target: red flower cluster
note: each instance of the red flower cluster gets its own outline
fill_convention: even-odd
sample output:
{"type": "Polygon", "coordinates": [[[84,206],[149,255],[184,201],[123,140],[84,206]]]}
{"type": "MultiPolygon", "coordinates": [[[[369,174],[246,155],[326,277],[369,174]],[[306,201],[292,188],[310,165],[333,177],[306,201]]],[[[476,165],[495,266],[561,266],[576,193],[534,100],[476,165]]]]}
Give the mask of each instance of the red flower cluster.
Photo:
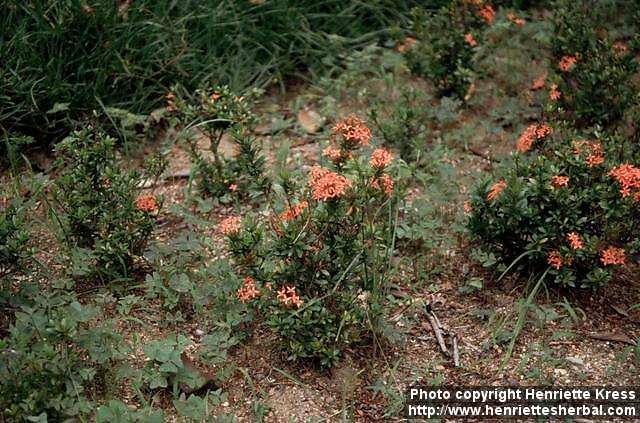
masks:
{"type": "Polygon", "coordinates": [[[391,195],[393,191],[394,183],[393,179],[387,174],[384,174],[379,177],[374,178],[371,184],[373,188],[378,189],[382,191],[387,195],[391,195]]]}
{"type": "Polygon", "coordinates": [[[531,90],[539,90],[543,88],[545,86],[546,74],[544,74],[532,81],[531,90]]]}
{"type": "Polygon", "coordinates": [[[312,195],[315,200],[324,201],[343,196],[347,190],[347,189],[351,187],[351,182],[346,177],[316,165],[311,170],[309,184],[313,191],[312,195]]]}
{"type": "Polygon", "coordinates": [[[372,136],[370,130],[362,120],[353,115],[351,115],[336,124],[332,129],[333,135],[334,137],[338,136],[343,138],[349,145],[359,145],[363,146],[369,144],[372,136]]]}
{"type": "Polygon", "coordinates": [[[340,162],[343,158],[342,150],[338,148],[331,146],[327,146],[323,151],[323,155],[331,160],[335,162],[340,162]]]}
{"type": "Polygon", "coordinates": [[[558,64],[559,69],[564,72],[568,72],[571,71],[577,62],[577,57],[573,56],[563,56],[558,64]]]}
{"type": "Polygon", "coordinates": [[[495,11],[492,6],[487,4],[487,5],[478,10],[477,15],[482,19],[490,26],[493,22],[495,18],[495,11]]]}
{"type": "Polygon", "coordinates": [[[609,175],[615,179],[621,186],[620,191],[622,197],[626,197],[632,194],[632,190],[635,191],[635,198],[640,201],[640,168],[627,164],[623,164],[617,167],[616,167],[609,172],[609,175]]]}
{"type": "Polygon", "coordinates": [[[487,201],[494,201],[501,193],[507,186],[507,185],[506,181],[502,180],[493,185],[490,190],[487,196],[487,201]]]}
{"type": "Polygon", "coordinates": [[[551,183],[554,188],[559,188],[568,186],[569,178],[568,176],[560,175],[556,175],[551,178],[551,183]]]}
{"type": "Polygon", "coordinates": [[[280,289],[277,294],[277,298],[283,305],[288,306],[294,306],[299,308],[303,304],[303,300],[297,295],[295,287],[291,286],[285,286],[280,289]]]}
{"type": "Polygon", "coordinates": [[[238,233],[241,227],[241,218],[238,216],[230,216],[221,221],[218,225],[218,231],[224,235],[228,236],[233,235],[238,233]]]}
{"type": "Polygon", "coordinates": [[[158,211],[158,205],[156,200],[154,196],[149,195],[139,197],[136,201],[136,208],[143,212],[150,213],[158,211]]]}
{"type": "Polygon", "coordinates": [[[370,161],[370,165],[374,168],[379,169],[383,169],[389,165],[392,162],[393,158],[392,154],[388,150],[379,148],[374,150],[371,156],[370,161]]]}
{"type": "Polygon", "coordinates": [[[551,266],[557,270],[563,265],[563,261],[561,256],[559,252],[557,250],[553,250],[548,254],[547,259],[547,263],[551,266]]]}
{"type": "Polygon", "coordinates": [[[602,251],[600,259],[603,265],[607,266],[608,265],[624,265],[626,261],[626,257],[624,249],[620,248],[613,247],[609,247],[602,251]]]}
{"type": "Polygon", "coordinates": [[[558,88],[557,84],[552,84],[550,87],[549,97],[551,101],[555,101],[559,100],[561,96],[561,92],[556,88],[558,88]]]}
{"type": "Polygon", "coordinates": [[[477,42],[474,37],[471,33],[467,33],[464,37],[465,41],[469,46],[473,47],[477,46],[477,42]]]}
{"type": "Polygon", "coordinates": [[[576,233],[576,232],[572,232],[567,235],[567,239],[570,244],[571,248],[575,250],[579,250],[583,248],[583,243],[582,239],[579,234],[576,233]]]}
{"type": "Polygon", "coordinates": [[[280,219],[283,221],[289,221],[294,220],[300,216],[308,206],[308,201],[302,201],[297,204],[290,207],[282,213],[281,212],[280,219]]]}
{"type": "Polygon", "coordinates": [[[239,300],[244,303],[248,301],[252,300],[258,297],[260,293],[255,284],[254,279],[248,276],[244,279],[244,283],[242,287],[238,289],[236,295],[239,300]]]}
{"type": "Polygon", "coordinates": [[[552,128],[545,124],[533,124],[528,127],[524,131],[519,138],[516,144],[516,148],[518,152],[525,152],[529,151],[532,147],[535,140],[540,140],[546,137],[552,133],[552,128]]]}
{"type": "Polygon", "coordinates": [[[586,164],[590,167],[598,166],[604,162],[604,151],[601,144],[596,141],[573,141],[573,147],[575,155],[579,155],[583,153],[586,147],[588,154],[586,158],[586,164]]]}

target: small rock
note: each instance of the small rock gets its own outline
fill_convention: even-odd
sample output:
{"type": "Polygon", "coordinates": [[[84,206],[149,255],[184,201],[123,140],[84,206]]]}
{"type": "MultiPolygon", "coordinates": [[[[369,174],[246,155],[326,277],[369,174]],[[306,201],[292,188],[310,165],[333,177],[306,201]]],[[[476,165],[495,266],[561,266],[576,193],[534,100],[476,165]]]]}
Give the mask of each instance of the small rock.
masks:
{"type": "Polygon", "coordinates": [[[301,109],[298,113],[297,118],[298,122],[305,132],[309,134],[313,134],[317,132],[321,129],[324,124],[324,118],[316,112],[312,110],[301,109]]]}
{"type": "Polygon", "coordinates": [[[574,365],[579,366],[584,366],[584,362],[582,358],[573,356],[568,356],[564,359],[566,359],[566,361],[574,365]]]}
{"type": "Polygon", "coordinates": [[[568,375],[568,371],[564,369],[559,368],[555,368],[557,369],[554,369],[554,376],[558,378],[559,377],[565,377],[568,375]]]}
{"type": "Polygon", "coordinates": [[[202,336],[204,335],[204,331],[203,331],[200,329],[196,329],[195,332],[196,335],[201,337],[202,336]]]}

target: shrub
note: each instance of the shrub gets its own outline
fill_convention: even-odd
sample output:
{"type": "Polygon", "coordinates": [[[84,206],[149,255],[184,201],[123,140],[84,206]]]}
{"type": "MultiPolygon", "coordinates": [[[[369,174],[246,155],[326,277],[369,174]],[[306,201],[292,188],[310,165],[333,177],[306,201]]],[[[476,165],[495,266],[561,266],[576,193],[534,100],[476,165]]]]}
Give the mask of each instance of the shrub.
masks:
{"type": "Polygon", "coordinates": [[[29,256],[29,250],[28,246],[29,234],[27,230],[26,209],[28,204],[22,197],[16,197],[9,202],[6,206],[0,204],[0,246],[0,279],[11,274],[20,268],[21,263],[29,256]]]}
{"type": "Polygon", "coordinates": [[[554,19],[555,27],[551,43],[554,56],[555,84],[555,96],[551,96],[552,108],[559,109],[564,118],[572,118],[579,126],[606,125],[616,123],[633,103],[638,101],[636,94],[637,88],[631,80],[637,69],[637,63],[628,40],[617,40],[601,26],[604,21],[603,11],[589,1],[561,1],[554,10],[554,19]]]}
{"type": "MultiPolygon", "coordinates": [[[[547,131],[539,138],[534,131],[526,130],[518,143],[520,151],[498,177],[481,182],[473,195],[468,226],[474,238],[493,249],[507,261],[519,258],[533,271],[550,265],[555,282],[568,286],[595,287],[605,284],[621,266],[627,263],[640,247],[640,213],[638,208],[640,180],[640,172],[632,163],[638,164],[640,157],[631,153],[624,140],[609,137],[583,139],[568,131],[551,139],[547,131]],[[527,142],[523,138],[534,138],[527,142]]],[[[531,125],[535,128],[546,127],[542,125],[531,125]]]]}
{"type": "Polygon", "coordinates": [[[270,184],[264,174],[265,159],[260,155],[255,139],[248,135],[245,128],[251,125],[255,118],[251,110],[252,102],[258,92],[254,91],[245,96],[234,95],[226,85],[208,90],[197,90],[195,102],[191,102],[180,97],[174,101],[175,96],[171,93],[169,107],[185,122],[186,141],[188,150],[192,160],[199,187],[205,194],[216,196],[232,193],[264,192],[270,184]],[[223,137],[231,135],[235,149],[233,157],[225,157],[220,148],[223,137]],[[207,138],[209,145],[208,151],[202,151],[197,140],[201,134],[207,138]]]}
{"type": "Polygon", "coordinates": [[[307,187],[300,187],[292,177],[286,177],[276,190],[281,195],[270,207],[280,213],[256,219],[231,216],[220,222],[219,229],[228,239],[229,248],[234,255],[238,277],[245,280],[237,292],[238,299],[263,313],[268,324],[281,338],[289,359],[314,358],[326,367],[333,364],[345,347],[362,340],[380,316],[379,304],[388,280],[389,259],[392,253],[393,221],[395,203],[392,157],[388,150],[376,149],[368,159],[357,152],[360,147],[369,144],[371,133],[362,121],[352,116],[337,124],[333,129],[332,144],[323,151],[328,160],[326,168],[317,165],[309,169],[307,187]]]}
{"type": "Polygon", "coordinates": [[[57,146],[58,162],[60,174],[53,184],[54,216],[61,229],[61,240],[72,257],[79,261],[86,269],[75,268],[83,276],[95,276],[104,281],[125,277],[130,277],[134,259],[142,254],[156,223],[157,214],[161,205],[160,200],[153,196],[140,194],[142,185],[161,173],[163,166],[160,162],[146,166],[150,174],[147,178],[134,171],[123,170],[117,160],[112,138],[87,130],[76,132],[57,146]]]}
{"type": "Polygon", "coordinates": [[[456,95],[463,100],[466,96],[473,77],[473,66],[472,62],[474,50],[480,39],[480,30],[483,25],[492,23],[495,16],[494,8],[489,4],[464,0],[455,0],[433,12],[422,8],[413,9],[412,20],[412,30],[416,38],[410,45],[406,46],[408,63],[413,73],[417,74],[429,79],[435,84],[439,94],[445,96],[456,95]]]}

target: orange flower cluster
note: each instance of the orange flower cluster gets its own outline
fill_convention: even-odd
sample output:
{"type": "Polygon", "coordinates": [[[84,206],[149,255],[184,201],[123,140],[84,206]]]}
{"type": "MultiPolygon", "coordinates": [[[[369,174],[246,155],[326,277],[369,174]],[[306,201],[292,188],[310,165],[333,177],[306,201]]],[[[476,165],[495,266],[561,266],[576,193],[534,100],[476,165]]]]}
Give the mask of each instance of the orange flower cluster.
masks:
{"type": "Polygon", "coordinates": [[[569,178],[568,176],[560,175],[556,175],[551,178],[551,183],[554,188],[559,188],[568,186],[569,178]]]}
{"type": "Polygon", "coordinates": [[[238,187],[237,184],[233,183],[235,184],[230,184],[228,188],[229,188],[229,190],[233,192],[237,191],[238,187]]]}
{"type": "Polygon", "coordinates": [[[309,184],[313,191],[313,197],[315,200],[324,201],[343,196],[347,190],[347,189],[351,187],[351,182],[346,177],[316,165],[311,170],[309,184]]]}
{"type": "Polygon", "coordinates": [[[343,156],[341,149],[332,146],[328,146],[323,150],[322,154],[326,157],[335,162],[338,162],[342,160],[343,156]]]}
{"type": "Polygon", "coordinates": [[[620,248],[613,247],[609,247],[602,251],[600,259],[603,265],[607,266],[608,265],[624,265],[626,261],[626,257],[624,249],[620,248]]]}
{"type": "Polygon", "coordinates": [[[526,22],[524,19],[516,17],[518,16],[513,13],[514,12],[511,12],[507,13],[507,19],[518,26],[520,26],[520,27],[524,26],[526,22]]]}
{"type": "Polygon", "coordinates": [[[567,239],[570,244],[571,248],[575,250],[579,250],[583,248],[583,243],[582,239],[578,233],[574,232],[570,232],[572,233],[567,234],[567,239]]]}
{"type": "Polygon", "coordinates": [[[524,131],[519,138],[516,144],[516,148],[518,152],[525,152],[529,151],[532,147],[535,140],[540,140],[544,138],[552,133],[552,128],[545,124],[533,124],[528,127],[524,131]]]}
{"type": "Polygon", "coordinates": [[[546,73],[532,81],[531,90],[538,90],[542,89],[545,85],[546,75],[547,77],[546,73]]]}
{"type": "Polygon", "coordinates": [[[595,141],[573,141],[573,146],[574,154],[578,155],[582,154],[586,147],[589,153],[586,158],[586,162],[589,167],[592,167],[600,165],[604,162],[604,152],[602,146],[599,142],[595,141]]]}
{"type": "Polygon", "coordinates": [[[166,102],[167,104],[166,108],[167,112],[171,113],[177,111],[177,107],[175,103],[175,96],[176,95],[171,92],[170,92],[165,95],[166,102]]]}
{"type": "Polygon", "coordinates": [[[371,156],[370,161],[370,165],[374,168],[382,170],[386,167],[392,162],[393,158],[392,154],[386,149],[379,148],[374,150],[371,156]]]}
{"type": "Polygon", "coordinates": [[[506,181],[502,180],[493,185],[490,190],[487,196],[487,201],[494,201],[501,193],[507,186],[507,185],[506,181]]]}
{"type": "Polygon", "coordinates": [[[302,201],[295,205],[290,207],[282,213],[281,212],[280,219],[283,221],[289,221],[294,220],[299,217],[308,206],[308,201],[302,201]]]}
{"type": "Polygon", "coordinates": [[[291,286],[285,286],[280,289],[277,294],[277,298],[283,305],[288,306],[294,306],[299,308],[303,304],[303,300],[297,295],[295,287],[291,286]]]}
{"type": "Polygon", "coordinates": [[[571,71],[577,62],[577,57],[575,56],[563,56],[558,64],[559,69],[564,72],[568,72],[571,71]]]}
{"type": "Polygon", "coordinates": [[[150,195],[140,196],[136,201],[136,208],[143,212],[150,213],[158,211],[158,205],[156,200],[154,196],[150,195]]]}
{"type": "Polygon", "coordinates": [[[393,191],[394,183],[393,179],[387,174],[384,174],[379,177],[374,178],[371,184],[373,188],[381,190],[387,195],[391,195],[393,191]]]}
{"type": "Polygon", "coordinates": [[[560,269],[563,264],[563,262],[562,258],[560,254],[557,250],[553,250],[548,254],[547,259],[547,263],[551,266],[557,270],[560,269]]]}
{"type": "Polygon", "coordinates": [[[618,55],[625,55],[629,50],[629,49],[628,45],[621,41],[617,41],[612,44],[612,48],[614,52],[618,55]]]}
{"type": "Polygon", "coordinates": [[[552,84],[550,87],[549,97],[551,101],[555,101],[559,100],[561,96],[561,92],[556,88],[558,88],[557,84],[552,84]]]}
{"type": "Polygon", "coordinates": [[[405,39],[402,43],[400,43],[396,46],[396,50],[401,53],[405,53],[411,49],[417,43],[417,39],[413,37],[407,36],[405,39]]]}
{"type": "Polygon", "coordinates": [[[473,47],[477,46],[477,42],[474,37],[471,33],[467,33],[464,37],[465,41],[469,45],[472,47],[473,47]]]}
{"type": "Polygon", "coordinates": [[[238,299],[242,302],[245,303],[258,297],[260,293],[255,284],[255,280],[248,275],[244,280],[243,286],[238,289],[236,294],[238,299]]]}
{"type": "Polygon", "coordinates": [[[492,6],[487,4],[487,5],[478,10],[477,15],[482,19],[490,26],[493,22],[495,18],[495,11],[492,6]]]}
{"type": "Polygon", "coordinates": [[[470,200],[466,200],[463,204],[463,210],[465,214],[471,214],[473,210],[472,204],[470,200]]]}
{"type": "Polygon", "coordinates": [[[241,227],[241,218],[238,216],[230,216],[221,221],[218,225],[218,231],[224,235],[227,236],[233,235],[238,233],[241,227]]]}
{"type": "Polygon", "coordinates": [[[640,201],[640,168],[627,164],[623,164],[617,167],[616,167],[609,172],[609,175],[613,177],[621,186],[620,192],[622,197],[626,197],[632,194],[632,190],[635,191],[635,198],[640,201]]]}
{"type": "Polygon", "coordinates": [[[336,124],[332,129],[333,135],[334,137],[339,136],[343,138],[349,145],[359,145],[363,146],[369,144],[372,136],[370,129],[365,125],[364,121],[353,115],[351,115],[336,124]]]}

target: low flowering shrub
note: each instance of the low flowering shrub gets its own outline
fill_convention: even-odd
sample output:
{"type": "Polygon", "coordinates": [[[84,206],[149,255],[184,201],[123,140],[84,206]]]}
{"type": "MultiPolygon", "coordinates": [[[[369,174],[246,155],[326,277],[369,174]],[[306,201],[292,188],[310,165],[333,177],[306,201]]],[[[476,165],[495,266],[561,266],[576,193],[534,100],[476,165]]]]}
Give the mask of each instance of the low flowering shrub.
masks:
{"type": "Polygon", "coordinates": [[[212,89],[196,91],[194,102],[169,92],[167,99],[167,107],[185,126],[186,144],[193,163],[199,188],[204,193],[213,196],[221,196],[225,194],[257,192],[265,191],[270,184],[264,174],[265,162],[254,139],[247,134],[247,130],[255,119],[250,107],[258,94],[255,90],[244,96],[235,95],[227,86],[217,86],[212,89]],[[226,157],[221,150],[221,143],[226,135],[230,138],[234,147],[233,157],[226,157]],[[203,134],[208,140],[208,151],[201,148],[197,140],[203,134]]]}
{"type": "Polygon", "coordinates": [[[491,4],[481,1],[456,0],[448,3],[435,11],[428,11],[423,8],[417,8],[413,10],[412,28],[416,41],[406,52],[409,66],[413,73],[428,78],[433,81],[440,95],[444,96],[455,95],[464,100],[473,79],[473,61],[474,49],[481,43],[480,38],[482,27],[493,24],[495,17],[495,11],[491,4]]]}
{"type": "Polygon", "coordinates": [[[597,5],[593,7],[589,2],[561,1],[554,10],[554,31],[551,44],[555,62],[555,75],[552,79],[555,84],[549,92],[550,110],[558,112],[563,119],[571,119],[581,126],[604,125],[613,124],[620,120],[632,104],[637,104],[637,85],[632,79],[638,68],[638,64],[629,45],[632,40],[617,40],[601,28],[603,20],[598,18],[602,13],[597,5]]]}
{"type": "Polygon", "coordinates": [[[633,256],[640,250],[640,170],[637,166],[640,158],[625,151],[623,139],[605,137],[599,140],[588,140],[562,133],[535,145],[529,150],[518,149],[513,162],[504,169],[499,180],[486,180],[478,186],[472,198],[468,228],[475,239],[499,253],[507,264],[518,257],[531,271],[549,266],[556,282],[568,286],[597,287],[607,282],[623,266],[631,263],[633,256]]]}
{"type": "Polygon", "coordinates": [[[330,148],[326,163],[314,165],[307,173],[304,184],[296,183],[291,178],[282,182],[270,206],[271,212],[259,218],[232,216],[221,221],[218,226],[220,233],[226,236],[229,248],[233,254],[237,274],[243,282],[236,294],[239,301],[266,318],[266,322],[281,338],[283,347],[291,360],[306,358],[315,359],[325,366],[332,365],[346,346],[363,341],[380,317],[380,303],[388,278],[388,261],[392,253],[393,225],[393,209],[396,205],[394,178],[395,163],[391,152],[377,148],[368,156],[360,151],[371,143],[371,132],[362,120],[351,115],[333,127],[330,148]]]}
{"type": "Polygon", "coordinates": [[[59,174],[52,187],[54,221],[59,224],[61,231],[61,240],[71,257],[80,258],[80,276],[94,276],[104,281],[130,276],[135,258],[140,257],[155,226],[158,212],[162,202],[153,195],[141,193],[141,186],[161,173],[164,165],[157,161],[146,166],[151,174],[143,175],[135,171],[124,171],[117,158],[113,139],[100,133],[84,130],[75,133],[57,145],[59,174]]]}

